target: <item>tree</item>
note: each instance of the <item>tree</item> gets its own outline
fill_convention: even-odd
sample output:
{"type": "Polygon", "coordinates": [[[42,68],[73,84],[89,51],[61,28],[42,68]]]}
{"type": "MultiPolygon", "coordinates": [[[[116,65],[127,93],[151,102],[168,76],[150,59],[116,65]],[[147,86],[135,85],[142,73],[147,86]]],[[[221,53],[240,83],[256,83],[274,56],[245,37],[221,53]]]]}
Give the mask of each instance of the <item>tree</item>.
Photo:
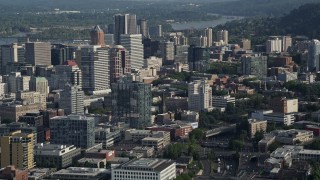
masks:
{"type": "Polygon", "coordinates": [[[9,124],[13,122],[13,120],[11,119],[2,119],[1,122],[3,124],[9,124]]]}
{"type": "Polygon", "coordinates": [[[183,151],[186,147],[184,144],[178,143],[174,143],[176,144],[170,144],[166,150],[165,150],[163,154],[164,158],[176,159],[180,157],[181,156],[183,151]]]}
{"type": "Polygon", "coordinates": [[[263,139],[264,135],[264,132],[260,131],[257,131],[254,137],[254,142],[258,142],[263,139]]]}
{"type": "Polygon", "coordinates": [[[99,168],[105,168],[105,166],[104,162],[100,162],[99,164],[99,168]]]}
{"type": "Polygon", "coordinates": [[[312,168],[312,178],[310,179],[320,179],[320,167],[319,163],[313,163],[312,168]]]}
{"type": "Polygon", "coordinates": [[[282,144],[276,141],[271,144],[270,145],[268,148],[269,151],[272,152],[274,151],[281,146],[282,146],[282,144]]]}
{"type": "Polygon", "coordinates": [[[204,130],[203,130],[199,128],[192,130],[189,134],[189,139],[194,139],[198,141],[203,139],[203,138],[205,134],[204,130]]]}
{"type": "Polygon", "coordinates": [[[315,140],[311,143],[312,144],[306,145],[307,150],[308,149],[317,150],[320,150],[320,140],[319,139],[317,139],[315,140]]]}
{"type": "Polygon", "coordinates": [[[243,141],[237,140],[232,140],[230,141],[229,142],[229,148],[232,150],[240,151],[243,147],[244,145],[243,141]]]}

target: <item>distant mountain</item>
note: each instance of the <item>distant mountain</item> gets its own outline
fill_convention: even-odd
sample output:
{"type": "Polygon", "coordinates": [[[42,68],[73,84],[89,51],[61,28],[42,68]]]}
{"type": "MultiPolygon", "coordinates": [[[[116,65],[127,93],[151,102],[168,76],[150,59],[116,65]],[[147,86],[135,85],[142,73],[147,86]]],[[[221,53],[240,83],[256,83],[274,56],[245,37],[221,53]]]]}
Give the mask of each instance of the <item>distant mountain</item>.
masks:
{"type": "Polygon", "coordinates": [[[288,13],[292,10],[304,4],[311,3],[317,3],[320,1],[318,0],[241,0],[237,1],[231,2],[230,1],[215,3],[215,2],[207,4],[202,6],[202,10],[209,13],[216,13],[229,15],[252,16],[280,16],[288,13]]]}
{"type": "Polygon", "coordinates": [[[229,22],[224,25],[218,26],[215,28],[220,29],[227,29],[234,37],[233,41],[236,42],[241,38],[249,38],[253,40],[253,44],[259,44],[265,42],[267,36],[274,35],[290,35],[294,36],[299,35],[304,35],[312,39],[320,39],[320,3],[312,3],[303,5],[296,9],[292,10],[289,14],[279,17],[269,17],[249,18],[238,21],[229,22]]]}

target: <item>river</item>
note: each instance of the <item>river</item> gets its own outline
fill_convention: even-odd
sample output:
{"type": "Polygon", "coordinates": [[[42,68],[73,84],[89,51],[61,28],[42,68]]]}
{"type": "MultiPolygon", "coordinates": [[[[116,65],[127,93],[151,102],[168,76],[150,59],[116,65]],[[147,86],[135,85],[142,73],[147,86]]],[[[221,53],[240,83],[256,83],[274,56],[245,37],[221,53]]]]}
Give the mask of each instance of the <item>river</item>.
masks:
{"type": "Polygon", "coordinates": [[[235,20],[239,20],[243,18],[244,17],[236,16],[220,16],[222,17],[216,20],[206,21],[195,21],[179,23],[180,22],[171,23],[172,28],[175,30],[196,29],[201,29],[209,27],[214,27],[218,25],[224,24],[227,22],[235,20]]]}

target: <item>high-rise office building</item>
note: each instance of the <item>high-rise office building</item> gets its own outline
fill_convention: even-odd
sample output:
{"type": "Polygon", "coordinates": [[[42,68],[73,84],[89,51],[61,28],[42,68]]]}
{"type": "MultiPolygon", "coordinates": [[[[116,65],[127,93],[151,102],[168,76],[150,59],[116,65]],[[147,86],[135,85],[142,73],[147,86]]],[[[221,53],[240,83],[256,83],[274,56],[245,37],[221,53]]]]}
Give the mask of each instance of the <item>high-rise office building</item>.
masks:
{"type": "Polygon", "coordinates": [[[142,34],[143,38],[145,38],[149,36],[149,33],[147,24],[147,20],[143,19],[140,19],[138,22],[138,26],[139,26],[138,30],[139,30],[138,34],[142,34]]]}
{"type": "Polygon", "coordinates": [[[115,43],[114,38],[114,34],[105,34],[105,44],[111,46],[113,46],[115,43]]]}
{"type": "Polygon", "coordinates": [[[308,70],[311,71],[319,71],[320,69],[320,41],[315,39],[309,43],[308,50],[308,70]]]}
{"type": "Polygon", "coordinates": [[[6,69],[7,69],[7,64],[10,63],[15,63],[20,62],[20,63],[25,61],[24,54],[25,56],[25,47],[23,46],[18,45],[17,43],[13,43],[12,45],[4,45],[0,47],[1,49],[0,57],[1,61],[0,66],[1,64],[1,72],[4,72],[1,74],[5,74],[8,73],[6,69]]]}
{"type": "Polygon", "coordinates": [[[269,37],[272,39],[267,40],[266,45],[266,51],[267,53],[278,52],[282,52],[282,40],[277,37],[269,37]]]}
{"type": "Polygon", "coordinates": [[[161,49],[162,54],[163,64],[173,64],[174,62],[174,43],[172,42],[167,41],[162,44],[162,51],[161,49]]]}
{"type": "Polygon", "coordinates": [[[213,38],[212,34],[213,36],[213,32],[212,28],[207,28],[204,30],[204,34],[206,38],[207,36],[207,43],[206,43],[208,47],[211,47],[212,45],[213,38]]]}
{"type": "Polygon", "coordinates": [[[88,117],[81,115],[71,115],[67,116],[56,116],[50,119],[50,132],[51,130],[50,140],[51,144],[57,144],[74,145],[77,147],[85,149],[89,148],[94,146],[95,142],[95,121],[93,117],[88,117]]]}
{"type": "Polygon", "coordinates": [[[42,77],[33,77],[35,76],[31,77],[29,84],[29,90],[31,91],[35,91],[45,95],[48,96],[49,90],[48,84],[48,80],[46,78],[42,77]]]}
{"type": "Polygon", "coordinates": [[[113,83],[111,87],[112,87],[112,109],[113,107],[112,114],[115,121],[123,121],[129,123],[130,127],[137,128],[142,128],[151,125],[151,107],[152,101],[151,88],[151,84],[146,84],[139,82],[132,82],[130,78],[126,77],[121,79],[116,83],[113,83]]]}
{"type": "Polygon", "coordinates": [[[149,33],[152,38],[157,38],[162,37],[162,25],[157,25],[159,26],[154,26],[149,28],[149,33]]]}
{"type": "Polygon", "coordinates": [[[34,155],[33,150],[34,152],[34,147],[35,137],[33,133],[28,134],[26,133],[21,133],[21,131],[16,131],[11,133],[7,136],[2,136],[1,139],[1,168],[11,165],[13,165],[18,168],[25,168],[30,169],[34,167],[35,166],[34,159],[34,155]]]}
{"type": "Polygon", "coordinates": [[[228,44],[228,39],[229,41],[228,36],[228,31],[226,30],[219,30],[221,31],[217,31],[216,38],[218,42],[221,41],[225,44],[228,44]]]}
{"type": "Polygon", "coordinates": [[[142,41],[142,35],[140,34],[122,34],[120,44],[129,52],[131,67],[133,69],[140,69],[143,67],[144,55],[143,55],[144,53],[142,41]]]}
{"type": "Polygon", "coordinates": [[[64,90],[60,92],[59,108],[62,109],[64,109],[64,111],[66,115],[73,114],[84,114],[84,93],[79,86],[73,86],[69,84],[65,84],[64,90]]]}
{"type": "Polygon", "coordinates": [[[71,46],[60,44],[54,44],[52,45],[51,54],[51,64],[54,65],[60,65],[64,64],[67,60],[73,60],[76,58],[76,54],[77,48],[76,46],[71,46]]]}
{"type": "Polygon", "coordinates": [[[289,36],[282,36],[282,52],[287,52],[290,47],[292,46],[292,38],[289,36]]]}
{"type": "Polygon", "coordinates": [[[261,56],[260,54],[256,54],[254,55],[241,57],[241,61],[242,73],[244,75],[255,75],[257,78],[262,79],[266,77],[267,75],[267,56],[261,56]]]}
{"type": "Polygon", "coordinates": [[[198,111],[210,111],[212,108],[212,89],[207,81],[203,80],[197,80],[188,84],[188,108],[189,110],[198,111]]]}
{"type": "Polygon", "coordinates": [[[124,47],[120,45],[117,45],[112,48],[111,48],[109,53],[110,59],[110,83],[114,83],[118,81],[120,78],[122,76],[130,73],[131,71],[130,57],[128,52],[124,47]]]}
{"type": "Polygon", "coordinates": [[[81,59],[82,81],[82,87],[84,91],[89,93],[91,94],[100,93],[104,93],[110,89],[110,84],[109,61],[109,48],[98,46],[90,46],[86,47],[82,47],[81,50],[81,59]]]}
{"type": "Polygon", "coordinates": [[[29,42],[25,44],[26,53],[25,54],[26,62],[32,64],[33,66],[38,65],[51,65],[51,44],[46,42],[29,42]]]}
{"type": "Polygon", "coordinates": [[[97,25],[90,31],[91,42],[89,43],[92,45],[100,45],[104,46],[105,44],[105,36],[103,30],[99,27],[101,26],[97,25]]]}
{"type": "Polygon", "coordinates": [[[208,61],[210,58],[210,49],[204,47],[190,46],[188,49],[188,58],[189,70],[192,71],[203,71],[207,70],[207,65],[208,61]]]}
{"type": "Polygon", "coordinates": [[[67,60],[63,65],[59,65],[55,66],[54,83],[53,89],[63,89],[65,84],[67,83],[73,86],[80,86],[81,89],[82,87],[82,73],[75,60],[67,60]]]}
{"type": "Polygon", "coordinates": [[[121,40],[121,34],[137,34],[137,24],[136,15],[134,14],[118,14],[114,16],[115,24],[115,29],[114,34],[115,44],[118,45],[120,44],[121,40]]]}

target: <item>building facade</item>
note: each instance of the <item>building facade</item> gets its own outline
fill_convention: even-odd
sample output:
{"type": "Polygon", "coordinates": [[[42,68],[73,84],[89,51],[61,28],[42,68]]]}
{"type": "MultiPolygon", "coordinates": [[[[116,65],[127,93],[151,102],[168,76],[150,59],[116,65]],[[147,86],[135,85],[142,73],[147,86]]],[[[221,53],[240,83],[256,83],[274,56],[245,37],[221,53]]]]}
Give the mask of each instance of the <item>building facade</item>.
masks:
{"type": "Polygon", "coordinates": [[[36,144],[34,150],[34,159],[37,165],[37,166],[50,168],[51,167],[55,167],[59,169],[67,167],[71,165],[80,157],[81,153],[81,149],[76,147],[72,145],[68,146],[67,145],[47,144],[39,143],[41,144],[36,144]]]}
{"type": "Polygon", "coordinates": [[[241,62],[242,72],[243,75],[255,75],[257,78],[262,79],[266,77],[267,75],[267,56],[262,56],[257,54],[253,56],[245,56],[241,58],[241,62]]]}
{"type": "Polygon", "coordinates": [[[94,130],[95,126],[95,121],[93,117],[88,117],[81,115],[70,115],[68,116],[57,116],[50,119],[50,125],[51,137],[50,142],[53,144],[57,144],[74,145],[77,147],[86,149],[91,147],[94,146],[95,142],[95,134],[94,130]]]}
{"type": "Polygon", "coordinates": [[[59,108],[64,109],[64,113],[67,115],[72,114],[84,114],[84,93],[80,88],[79,86],[71,86],[70,84],[66,84],[64,88],[60,93],[59,108]]]}
{"type": "Polygon", "coordinates": [[[139,180],[147,179],[162,180],[172,180],[176,178],[176,163],[170,160],[160,159],[148,159],[142,158],[140,159],[135,159],[116,168],[112,169],[111,175],[111,179],[114,180],[128,180],[132,179],[139,180]]]}
{"type": "Polygon", "coordinates": [[[33,66],[38,65],[51,65],[51,44],[46,42],[27,42],[25,45],[26,52],[25,53],[26,62],[33,65],[33,66]]]}
{"type": "Polygon", "coordinates": [[[212,89],[206,80],[197,80],[188,84],[188,109],[194,111],[208,111],[212,110],[212,89]]]}
{"type": "Polygon", "coordinates": [[[81,50],[81,59],[82,81],[82,89],[86,92],[90,94],[95,94],[100,92],[103,93],[109,90],[110,88],[110,83],[109,50],[108,48],[101,48],[101,46],[91,46],[87,47],[82,47],[81,50]]]}
{"type": "Polygon", "coordinates": [[[140,69],[143,67],[144,63],[144,48],[142,42],[142,35],[140,34],[122,34],[120,44],[129,52],[131,68],[136,69],[140,69]]]}
{"type": "Polygon", "coordinates": [[[128,78],[123,78],[117,82],[112,84],[112,109],[113,107],[112,113],[114,120],[119,122],[120,121],[129,123],[130,127],[137,128],[148,126],[151,124],[151,105],[152,101],[151,90],[151,85],[138,82],[133,82],[128,78]]]}
{"type": "Polygon", "coordinates": [[[30,169],[34,167],[35,166],[34,159],[34,143],[35,139],[33,133],[28,134],[24,133],[21,133],[21,131],[15,131],[6,136],[1,137],[1,166],[2,168],[10,165],[13,165],[18,168],[25,168],[30,169]]]}

